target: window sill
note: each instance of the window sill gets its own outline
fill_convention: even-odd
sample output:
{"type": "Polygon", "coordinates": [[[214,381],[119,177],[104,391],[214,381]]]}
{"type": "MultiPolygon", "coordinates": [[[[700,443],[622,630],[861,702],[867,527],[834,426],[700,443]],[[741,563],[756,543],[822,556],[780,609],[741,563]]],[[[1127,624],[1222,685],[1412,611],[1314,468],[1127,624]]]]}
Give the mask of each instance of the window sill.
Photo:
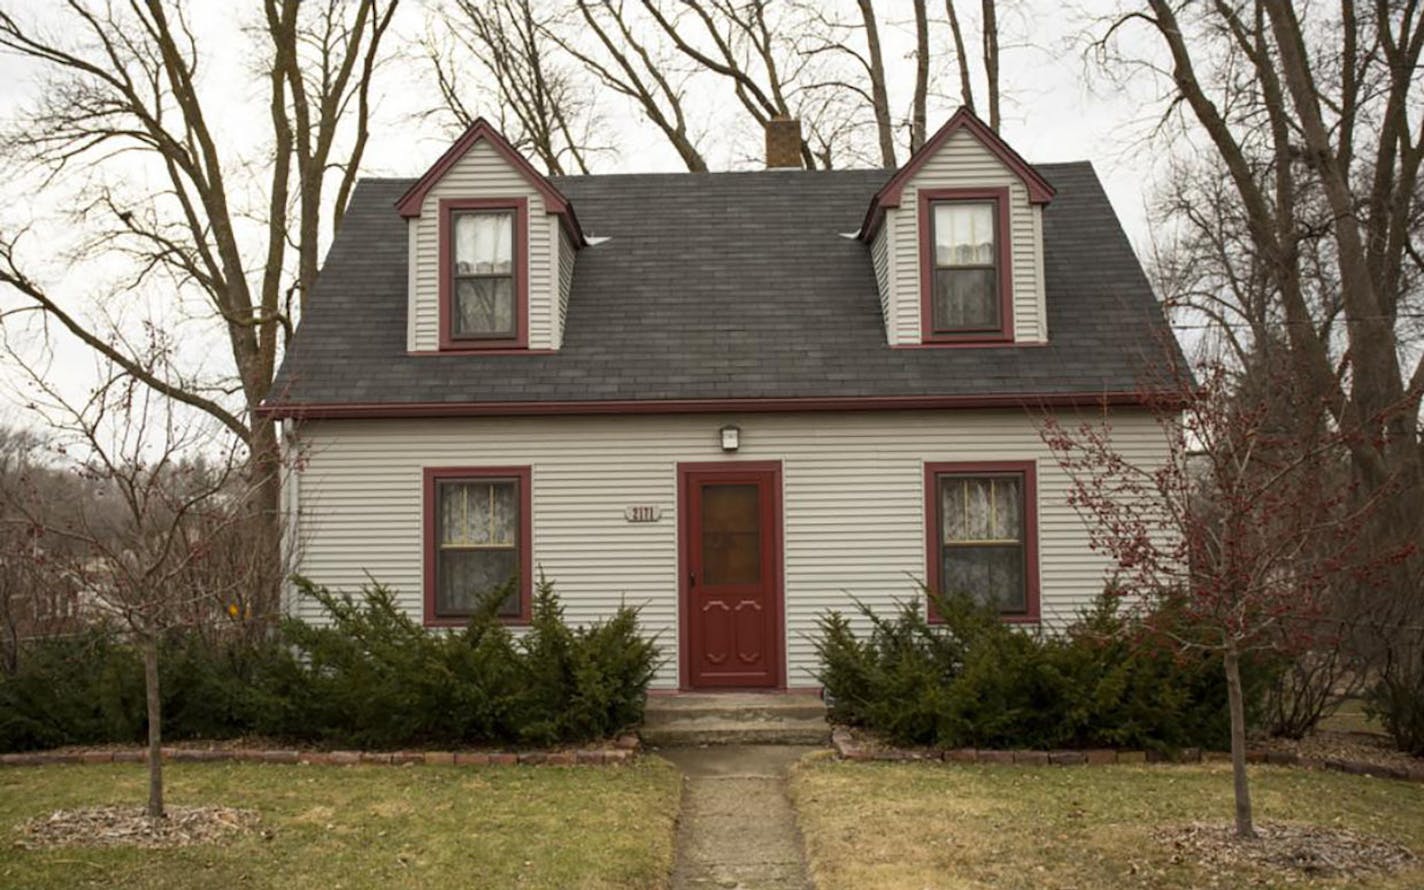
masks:
{"type": "MultiPolygon", "coordinates": [[[[462,628],[467,626],[470,620],[468,616],[461,618],[435,617],[424,617],[423,626],[427,628],[462,628]]],[[[500,617],[497,621],[506,626],[529,626],[533,619],[529,616],[520,616],[518,617],[500,617]]]]}
{"type": "Polygon", "coordinates": [[[1005,339],[977,340],[927,341],[912,343],[890,343],[890,349],[906,350],[921,349],[970,348],[1024,348],[1045,347],[1050,345],[1048,341],[1038,340],[1032,341],[1005,339]]]}
{"type": "MultiPolygon", "coordinates": [[[[999,615],[1000,623],[1019,625],[1037,625],[1042,623],[1040,615],[999,615]]],[[[931,609],[926,617],[929,624],[939,626],[946,622],[931,609]]]]}
{"type": "Polygon", "coordinates": [[[454,346],[430,350],[407,350],[407,355],[414,356],[463,355],[547,355],[556,353],[558,350],[550,348],[535,348],[511,346],[496,346],[484,347],[462,346],[454,346]]]}
{"type": "Polygon", "coordinates": [[[984,345],[1013,345],[1015,341],[1011,332],[1003,331],[990,331],[959,334],[938,334],[922,337],[921,345],[930,346],[984,345]]]}

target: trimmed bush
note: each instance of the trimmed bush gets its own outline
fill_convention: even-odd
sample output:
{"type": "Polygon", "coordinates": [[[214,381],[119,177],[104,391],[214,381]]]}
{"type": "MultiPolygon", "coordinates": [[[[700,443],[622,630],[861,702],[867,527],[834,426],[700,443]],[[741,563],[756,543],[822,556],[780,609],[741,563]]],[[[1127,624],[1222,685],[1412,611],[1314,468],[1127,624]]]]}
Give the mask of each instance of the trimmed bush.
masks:
{"type": "Polygon", "coordinates": [[[899,744],[994,748],[1068,748],[1125,747],[1163,750],[1189,746],[1223,747],[1229,737],[1221,666],[1212,658],[1174,653],[1144,640],[1137,623],[1117,612],[1114,598],[1104,596],[1063,635],[1043,636],[1004,624],[995,612],[962,597],[936,598],[936,610],[943,623],[929,624],[921,603],[903,603],[894,616],[879,615],[857,602],[860,615],[871,624],[868,636],[858,636],[845,616],[833,611],[821,618],[817,648],[822,661],[818,677],[827,691],[835,721],[871,728],[899,744]]]}
{"type": "Polygon", "coordinates": [[[277,728],[279,735],[313,741],[365,747],[470,743],[494,741],[542,745],[604,737],[640,721],[647,686],[659,661],[655,642],[639,636],[636,610],[624,607],[606,621],[572,629],[566,622],[552,583],[541,578],[535,593],[531,627],[520,640],[496,617],[509,590],[495,590],[479,606],[467,627],[445,633],[428,632],[396,605],[390,591],[378,585],[367,587],[358,599],[299,581],[302,591],[322,605],[330,623],[318,625],[292,621],[283,629],[296,654],[287,677],[277,684],[289,705],[288,724],[277,728]]]}
{"type": "MultiPolygon", "coordinates": [[[[446,632],[429,632],[398,607],[391,591],[375,583],[355,595],[331,592],[298,578],[298,587],[321,606],[327,620],[320,625],[288,620],[270,641],[213,640],[191,632],[171,634],[159,651],[165,739],[224,738],[257,735],[322,744],[376,748],[503,743],[544,745],[606,737],[641,721],[646,690],[660,660],[656,641],[640,636],[636,609],[626,607],[589,627],[568,627],[552,583],[541,578],[535,595],[532,626],[520,639],[495,615],[508,590],[492,592],[466,627],[446,632]]],[[[0,750],[24,750],[72,744],[140,743],[146,734],[141,657],[137,650],[112,631],[94,630],[81,635],[26,643],[14,672],[0,674],[0,750]]]]}

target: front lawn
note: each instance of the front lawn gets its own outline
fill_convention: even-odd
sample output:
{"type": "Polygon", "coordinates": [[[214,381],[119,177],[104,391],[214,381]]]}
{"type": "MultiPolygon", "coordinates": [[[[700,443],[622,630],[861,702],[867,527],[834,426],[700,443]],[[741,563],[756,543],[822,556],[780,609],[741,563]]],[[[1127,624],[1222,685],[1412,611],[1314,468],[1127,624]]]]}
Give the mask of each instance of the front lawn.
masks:
{"type": "MultiPolygon", "coordinates": [[[[1351,881],[1312,879],[1242,866],[1224,870],[1203,868],[1175,857],[1173,847],[1152,837],[1156,827],[1198,821],[1227,822],[1233,813],[1229,765],[1047,768],[837,762],[823,759],[804,762],[793,775],[792,790],[817,887],[826,890],[841,888],[1158,888],[1265,886],[1359,887],[1395,890],[1424,886],[1424,863],[1390,876],[1351,881]]],[[[1317,822],[1393,840],[1424,857],[1424,785],[1288,768],[1261,767],[1252,770],[1257,820],[1317,822]]]]}
{"type": "Polygon", "coordinates": [[[662,760],[646,758],[628,767],[342,767],[241,764],[176,764],[166,767],[170,804],[211,804],[254,809],[261,813],[260,829],[221,843],[157,850],[76,847],[28,850],[15,847],[19,824],[57,809],[112,803],[142,805],[147,773],[138,765],[25,767],[0,770],[0,887],[119,886],[153,888],[200,887],[436,888],[455,887],[663,887],[672,864],[674,826],[680,794],[680,774],[662,760]]]}

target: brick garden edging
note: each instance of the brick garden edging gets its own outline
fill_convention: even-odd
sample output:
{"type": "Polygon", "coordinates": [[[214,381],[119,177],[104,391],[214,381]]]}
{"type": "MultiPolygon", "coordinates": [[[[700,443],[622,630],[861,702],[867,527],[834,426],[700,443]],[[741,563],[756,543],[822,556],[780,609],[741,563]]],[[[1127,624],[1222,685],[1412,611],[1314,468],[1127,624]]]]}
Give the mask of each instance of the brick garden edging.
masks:
{"type": "MultiPolygon", "coordinates": [[[[1170,755],[1155,751],[1107,749],[1073,750],[999,750],[966,748],[941,750],[882,747],[871,748],[861,744],[845,727],[836,727],[832,733],[832,744],[838,757],[852,761],[910,762],[917,761],[1012,765],[1055,766],[1165,763],[1189,763],[1229,761],[1230,755],[1224,752],[1204,751],[1198,748],[1184,748],[1170,755]]],[[[1293,752],[1252,749],[1245,755],[1248,762],[1342,772],[1354,775],[1388,778],[1414,782],[1424,782],[1424,762],[1412,767],[1394,766],[1335,758],[1305,758],[1293,752]]]]}
{"type": "MultiPolygon", "coordinates": [[[[163,762],[240,762],[324,765],[384,765],[388,766],[429,765],[479,766],[536,765],[559,766],[621,764],[633,760],[642,746],[636,735],[626,734],[604,747],[572,750],[494,751],[412,751],[380,752],[343,750],[325,751],[233,748],[229,749],[162,748],[163,762]]],[[[27,752],[0,754],[0,766],[31,766],[65,764],[145,763],[147,755],[146,748],[27,752]]]]}

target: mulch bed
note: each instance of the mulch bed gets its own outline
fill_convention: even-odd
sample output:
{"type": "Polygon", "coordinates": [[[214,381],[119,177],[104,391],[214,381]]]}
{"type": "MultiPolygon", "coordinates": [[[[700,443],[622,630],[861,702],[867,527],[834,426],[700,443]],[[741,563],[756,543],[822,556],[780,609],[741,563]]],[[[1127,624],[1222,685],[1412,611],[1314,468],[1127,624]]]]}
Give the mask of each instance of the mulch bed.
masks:
{"type": "MultiPolygon", "coordinates": [[[[1229,760],[1229,754],[1188,748],[1170,752],[1114,749],[1056,750],[939,749],[930,747],[896,747],[864,729],[838,726],[832,731],[832,746],[841,759],[856,761],[939,761],[963,763],[1056,766],[1161,763],[1191,763],[1229,760]]],[[[1278,739],[1253,741],[1246,755],[1248,762],[1326,770],[1424,783],[1424,760],[1390,749],[1383,737],[1365,733],[1324,732],[1300,742],[1278,739]]]]}
{"type": "Polygon", "coordinates": [[[163,848],[218,842],[231,836],[256,830],[259,822],[259,815],[252,810],[215,806],[168,806],[165,818],[150,819],[140,806],[99,806],[75,810],[58,810],[47,816],[33,819],[20,826],[20,838],[15,844],[24,849],[81,846],[163,848]]]}
{"type": "Polygon", "coordinates": [[[832,733],[832,746],[842,759],[857,761],[939,761],[965,763],[1055,766],[1117,764],[1139,764],[1161,762],[1201,762],[1204,753],[1198,748],[1183,749],[1169,754],[1155,751],[1102,749],[1080,750],[1060,750],[942,749],[931,747],[901,747],[892,745],[874,733],[858,728],[836,726],[832,733]]]}
{"type": "Polygon", "coordinates": [[[1192,861],[1210,867],[1220,868],[1247,865],[1300,874],[1312,878],[1354,878],[1393,872],[1416,862],[1415,854],[1399,844],[1343,829],[1312,825],[1268,822],[1256,825],[1257,839],[1236,838],[1233,824],[1192,822],[1186,825],[1161,828],[1155,833],[1158,840],[1175,848],[1174,861],[1192,861]]]}

